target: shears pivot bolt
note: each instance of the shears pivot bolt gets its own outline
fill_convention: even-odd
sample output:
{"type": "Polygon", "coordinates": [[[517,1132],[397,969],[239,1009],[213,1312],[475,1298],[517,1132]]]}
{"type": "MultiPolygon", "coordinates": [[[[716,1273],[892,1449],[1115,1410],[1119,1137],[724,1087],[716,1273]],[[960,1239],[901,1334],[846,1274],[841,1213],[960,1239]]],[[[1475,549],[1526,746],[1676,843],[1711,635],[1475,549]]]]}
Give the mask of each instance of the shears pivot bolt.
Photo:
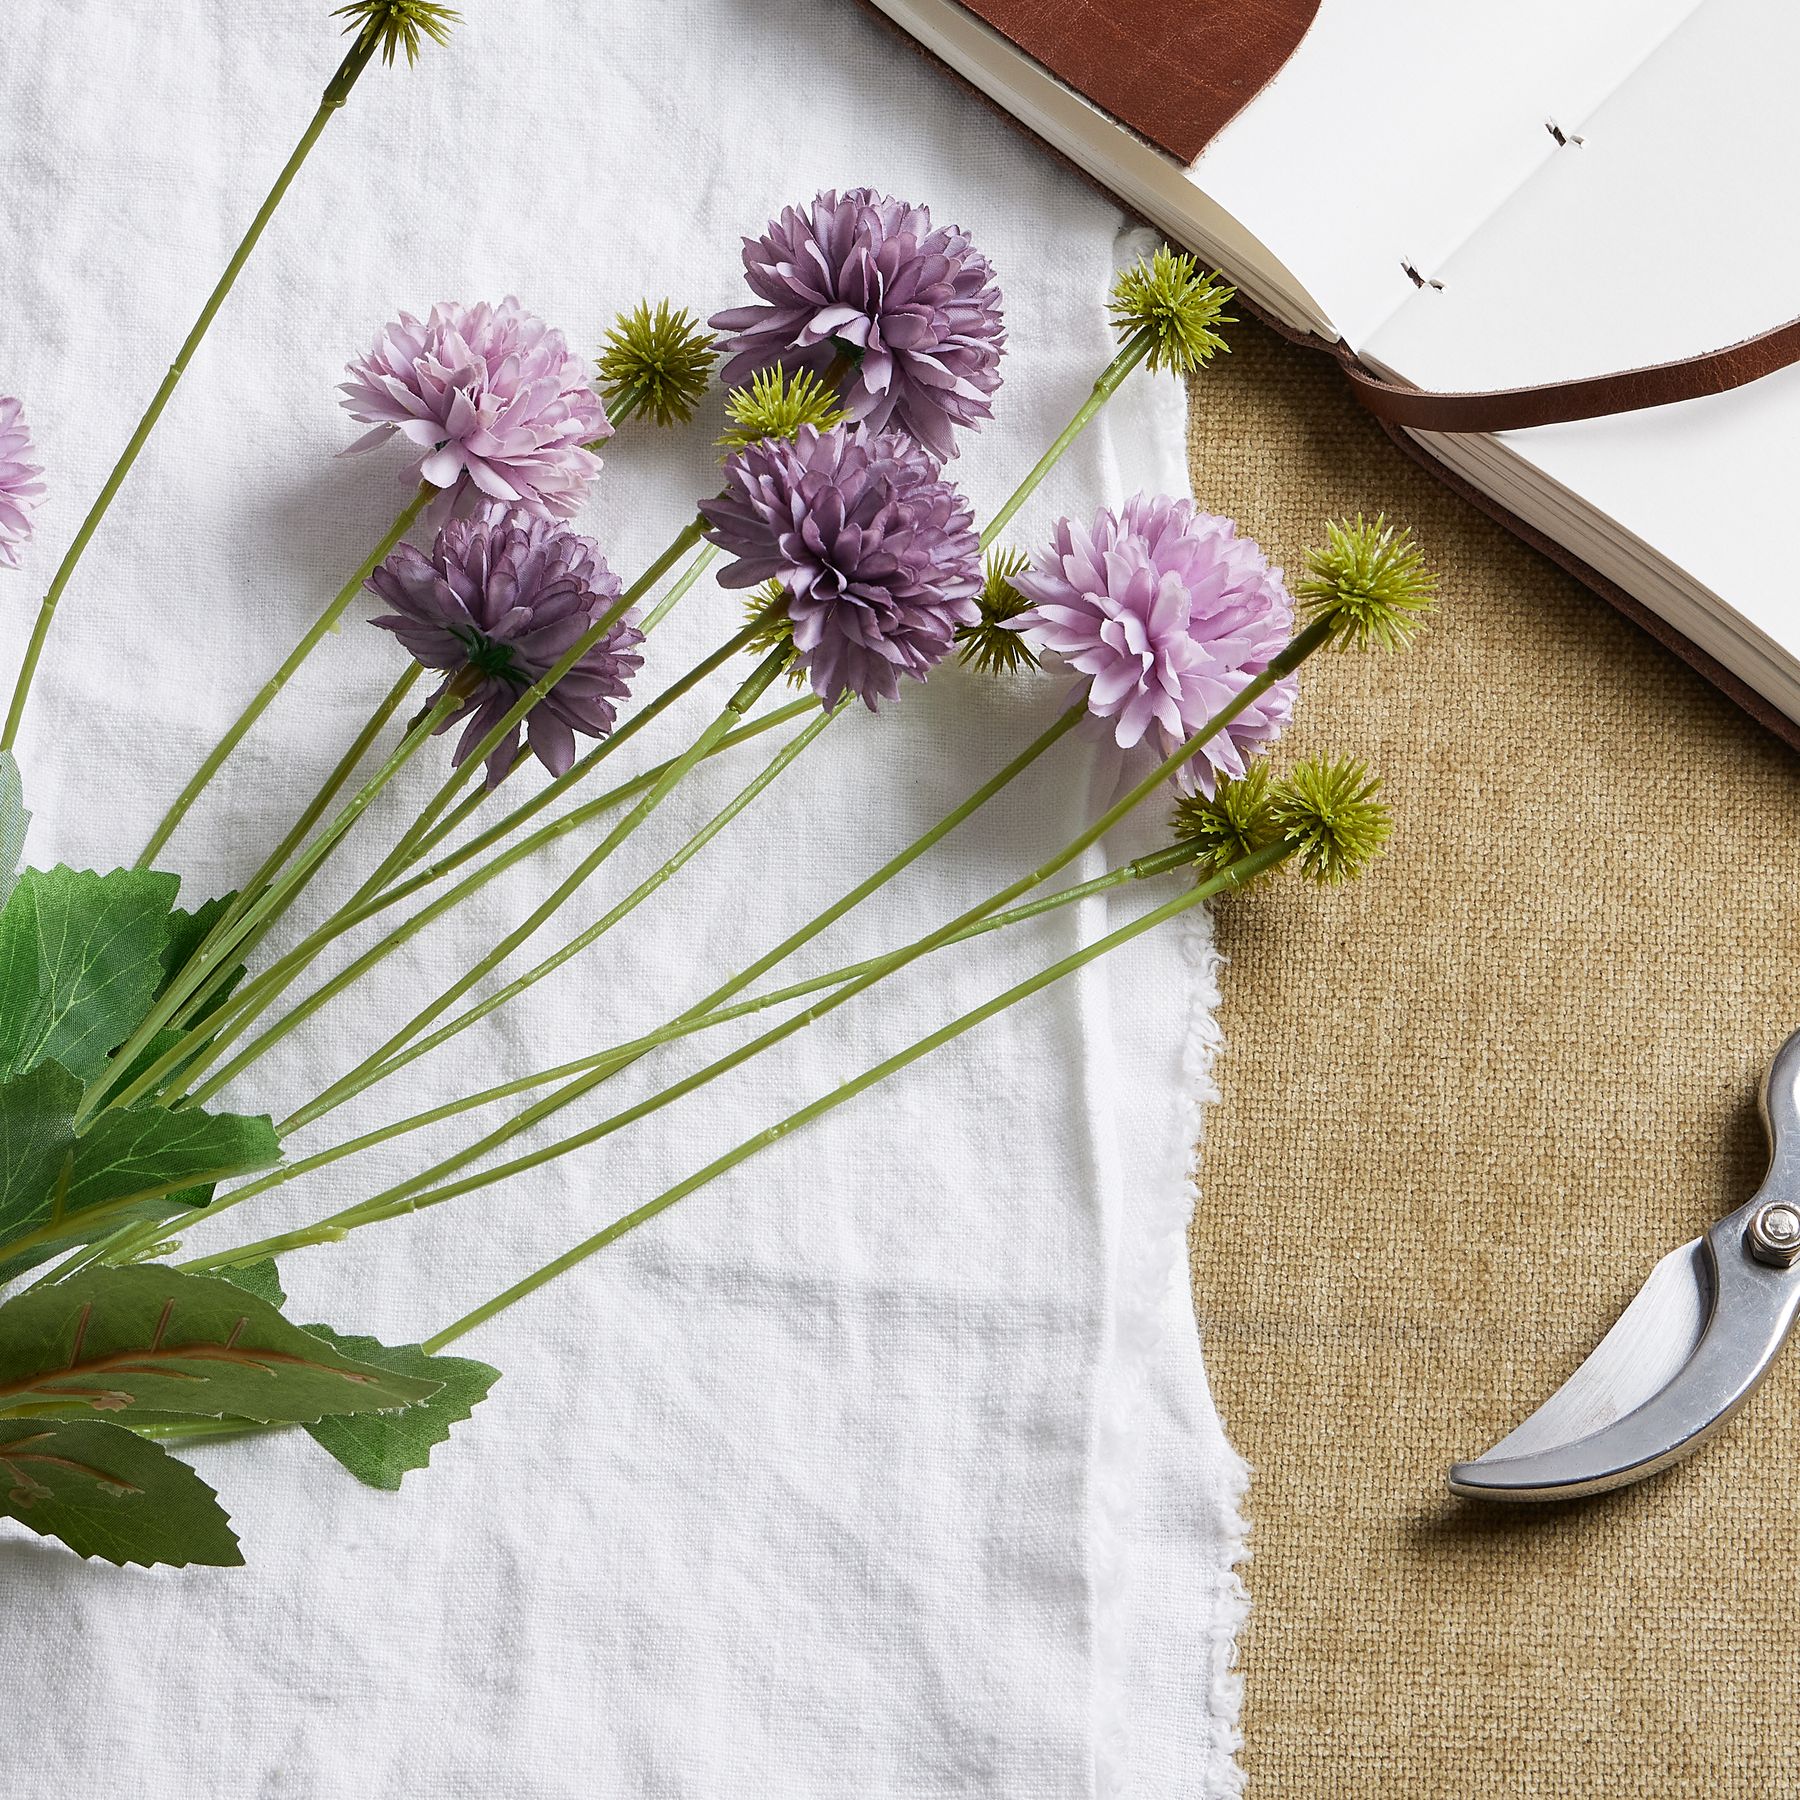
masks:
{"type": "Polygon", "coordinates": [[[1800,1208],[1785,1202],[1773,1202],[1759,1209],[1753,1216],[1748,1227],[1747,1236],[1752,1255],[1761,1262],[1778,1267],[1791,1267],[1800,1257],[1800,1208]]]}

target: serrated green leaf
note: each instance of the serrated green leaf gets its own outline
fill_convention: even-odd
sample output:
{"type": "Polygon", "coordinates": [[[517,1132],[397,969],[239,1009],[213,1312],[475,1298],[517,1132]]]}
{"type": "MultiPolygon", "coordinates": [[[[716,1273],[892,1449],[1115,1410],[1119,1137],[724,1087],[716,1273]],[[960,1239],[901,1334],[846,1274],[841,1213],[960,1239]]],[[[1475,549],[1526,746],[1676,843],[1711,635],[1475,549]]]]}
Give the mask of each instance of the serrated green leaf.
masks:
{"type": "Polygon", "coordinates": [[[9,751],[0,751],[0,908],[4,908],[16,882],[30,815],[24,807],[22,781],[16,760],[9,751]]]}
{"type": "Polygon", "coordinates": [[[0,1420],[0,1512],[42,1535],[58,1538],[79,1555],[99,1558],[114,1564],[239,1566],[243,1560],[236,1535],[212,1488],[191,1469],[154,1444],[118,1426],[95,1420],[0,1420]]]}
{"type": "Polygon", "coordinates": [[[24,870],[0,914],[0,1078],[21,1074],[52,1058],[83,1080],[92,1080],[145,1014],[163,978],[171,908],[179,885],[176,877],[152,871],[116,870],[103,875],[59,866],[49,871],[24,870]]]}
{"type": "Polygon", "coordinates": [[[227,1282],[154,1264],[117,1267],[96,1266],[0,1305],[0,1413],[39,1416],[95,1410],[127,1416],[134,1410],[212,1417],[230,1416],[265,1423],[312,1423],[323,1417],[408,1407],[435,1395],[439,1384],[365,1363],[292,1324],[267,1302],[227,1282]]]}
{"type": "Polygon", "coordinates": [[[97,1557],[114,1564],[240,1566],[243,1561],[238,1539],[213,1490],[188,1466],[132,1432],[97,1420],[0,1420],[0,1512],[42,1535],[55,1537],[83,1557],[97,1557]]]}
{"type": "Polygon", "coordinates": [[[411,1377],[439,1382],[438,1391],[426,1400],[401,1412],[330,1418],[305,1427],[312,1436],[356,1477],[373,1487],[391,1490],[399,1488],[404,1474],[427,1466],[433,1448],[449,1438],[452,1426],[467,1419],[499,1377],[499,1371],[475,1360],[430,1354],[417,1345],[387,1346],[372,1338],[338,1333],[328,1326],[312,1325],[306,1329],[361,1361],[411,1377]]]}
{"type": "Polygon", "coordinates": [[[209,1189],[197,1184],[270,1167],[280,1159],[280,1145],[269,1119],[185,1108],[175,1112],[149,1104],[98,1113],[80,1135],[73,1126],[83,1084],[55,1062],[46,1062],[0,1086],[0,1280],[6,1280],[72,1245],[87,1242],[132,1218],[169,1218],[205,1202],[209,1189]]]}
{"type": "Polygon", "coordinates": [[[223,1266],[212,1272],[215,1278],[224,1280],[256,1296],[277,1309],[285,1306],[286,1296],[281,1285],[275,1258],[263,1257],[249,1263],[223,1266]]]}

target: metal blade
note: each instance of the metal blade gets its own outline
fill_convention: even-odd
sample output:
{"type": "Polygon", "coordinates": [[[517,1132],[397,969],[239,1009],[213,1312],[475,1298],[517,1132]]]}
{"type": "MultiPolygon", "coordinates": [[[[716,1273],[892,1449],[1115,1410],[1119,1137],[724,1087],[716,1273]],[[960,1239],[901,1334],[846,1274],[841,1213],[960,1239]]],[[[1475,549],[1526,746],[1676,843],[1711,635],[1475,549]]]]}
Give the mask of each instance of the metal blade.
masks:
{"type": "Polygon", "coordinates": [[[1470,1467],[1568,1444],[1590,1436],[1643,1405],[1665,1386],[1691,1358],[1699,1342],[1712,1306],[1710,1266],[1698,1237],[1664,1257],[1608,1333],[1575,1373],[1534,1413],[1470,1467]]]}

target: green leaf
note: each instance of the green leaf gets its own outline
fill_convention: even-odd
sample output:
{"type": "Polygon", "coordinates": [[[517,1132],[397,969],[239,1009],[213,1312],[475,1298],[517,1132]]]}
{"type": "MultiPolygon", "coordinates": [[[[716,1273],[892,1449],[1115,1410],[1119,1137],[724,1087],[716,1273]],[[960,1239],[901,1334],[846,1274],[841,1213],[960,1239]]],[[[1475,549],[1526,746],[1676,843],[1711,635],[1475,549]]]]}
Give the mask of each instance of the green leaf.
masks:
{"type": "MultiPolygon", "coordinates": [[[[160,997],[169,984],[199,950],[207,937],[237,897],[235,891],[205,902],[191,913],[178,907],[170,912],[168,940],[163,955],[163,978],[158,985],[156,997],[160,997]]],[[[244,965],[238,964],[213,988],[196,1019],[208,1016],[228,998],[246,972],[244,965]]],[[[185,1025],[179,1033],[171,1032],[153,1051],[157,1058],[186,1032],[185,1025]]],[[[142,1066],[147,1066],[152,1057],[147,1050],[142,1066]]]]}
{"type": "Polygon", "coordinates": [[[57,1538],[82,1557],[99,1557],[112,1564],[239,1566],[243,1561],[238,1540],[213,1490],[191,1469],[154,1444],[119,1426],[92,1420],[0,1420],[0,1511],[38,1533],[57,1538]]]}
{"type": "Polygon", "coordinates": [[[132,1409],[210,1417],[230,1416],[265,1423],[312,1423],[323,1417],[408,1407],[435,1395],[438,1385],[360,1361],[284,1319],[274,1306],[231,1283],[154,1264],[88,1268],[52,1285],[28,1291],[0,1308],[0,1413],[46,1415],[94,1410],[128,1415],[132,1409]]]}
{"type": "Polygon", "coordinates": [[[25,870],[0,914],[0,1077],[22,1074],[51,1058],[85,1080],[92,1080],[145,1014],[163,978],[171,909],[179,885],[176,876],[150,871],[116,870],[104,875],[59,866],[50,871],[25,870]]]}
{"type": "Polygon", "coordinates": [[[46,1062],[0,1086],[0,1280],[5,1280],[70,1245],[87,1242],[131,1218],[168,1218],[205,1202],[208,1190],[198,1183],[268,1168],[280,1159],[280,1147],[269,1119],[187,1108],[174,1112],[151,1104],[98,1113],[80,1135],[73,1123],[83,1084],[55,1062],[46,1062]]]}
{"type": "Polygon", "coordinates": [[[437,1393],[400,1413],[329,1418],[305,1427],[313,1438],[358,1478],[371,1486],[390,1490],[399,1488],[404,1474],[428,1465],[432,1449],[449,1438],[452,1426],[467,1419],[499,1377],[499,1371],[475,1360],[430,1354],[415,1345],[387,1346],[372,1338],[342,1334],[324,1325],[311,1325],[307,1330],[361,1361],[406,1376],[440,1383],[437,1393]]]}
{"type": "Polygon", "coordinates": [[[214,1278],[224,1280],[256,1296],[277,1309],[285,1306],[286,1296],[280,1282],[277,1266],[274,1257],[261,1257],[250,1263],[223,1266],[212,1272],[214,1278]]]}
{"type": "Polygon", "coordinates": [[[0,751],[0,908],[4,907],[15,885],[30,815],[24,808],[22,781],[16,760],[9,751],[0,751]]]}

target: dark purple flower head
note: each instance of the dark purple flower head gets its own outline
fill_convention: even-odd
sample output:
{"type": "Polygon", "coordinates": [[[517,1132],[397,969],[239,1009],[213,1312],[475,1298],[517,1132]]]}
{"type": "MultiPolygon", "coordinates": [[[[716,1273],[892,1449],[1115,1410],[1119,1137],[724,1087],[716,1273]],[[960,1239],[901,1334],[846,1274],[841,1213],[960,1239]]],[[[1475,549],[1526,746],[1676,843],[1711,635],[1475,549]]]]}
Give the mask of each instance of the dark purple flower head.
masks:
{"type": "Polygon", "coordinates": [[[42,470],[33,460],[33,443],[23,418],[21,403],[15,398],[0,395],[0,566],[16,570],[20,561],[19,552],[33,532],[31,514],[43,496],[42,470]]]}
{"type": "Polygon", "coordinates": [[[582,362],[570,352],[564,338],[509,297],[500,306],[439,304],[424,323],[406,314],[384,328],[369,354],[349,364],[343,404],[353,417],[375,427],[347,450],[346,455],[373,447],[398,432],[424,453],[415,466],[418,479],[452,492],[460,503],[482,496],[557,519],[575,514],[602,462],[586,446],[611,434],[612,428],[582,362]]]}
{"type": "MultiPolygon", "coordinates": [[[[1148,738],[1160,758],[1171,754],[1262,671],[1291,637],[1294,610],[1280,572],[1228,518],[1199,512],[1191,500],[1137,495],[1117,514],[1102,508],[1088,529],[1063,518],[1029,572],[1012,575],[1012,586],[1033,605],[1009,621],[1039,651],[1050,653],[1087,679],[1087,705],[1124,748],[1148,738]]],[[[1175,779],[1184,790],[1213,794],[1216,777],[1239,778],[1249,757],[1277,737],[1291,714],[1297,687],[1291,676],[1273,686],[1185,764],[1175,779]]]]}
{"type": "Polygon", "coordinates": [[[1001,294],[988,261],[958,228],[933,228],[928,210],[862,189],[819,194],[805,213],[787,207],[762,238],[744,240],[743,258],[748,285],[763,304],[721,311],[709,323],[729,336],[723,380],[728,389],[777,364],[823,371],[846,352],[855,364],[841,388],[851,415],[876,430],[898,425],[943,460],[955,454],[954,428],[975,426],[990,418],[1004,340],[1001,294]]]}
{"type": "Polygon", "coordinates": [[[742,449],[726,462],[727,492],[701,506],[709,539],[735,557],[719,577],[724,586],[752,587],[774,579],[784,588],[794,642],[814,690],[830,705],[851,691],[868,706],[897,697],[902,674],[920,679],[951,650],[956,628],[975,621],[982,574],[970,506],[917,443],[904,434],[839,424],[824,432],[804,425],[793,440],[766,440],[742,449]]]}
{"type": "MultiPolygon", "coordinates": [[[[433,701],[460,684],[464,701],[439,729],[468,720],[455,757],[460,764],[524,693],[587,633],[617,599],[622,587],[593,542],[554,522],[491,506],[478,515],[452,520],[438,535],[430,558],[403,543],[366,584],[396,611],[372,621],[395,635],[420,664],[447,673],[433,701]]],[[[566,774],[575,757],[575,733],[603,737],[615,724],[615,702],[627,697],[630,679],[641,666],[642,633],[625,617],[589,650],[533,708],[526,721],[531,749],[554,775],[566,774]]],[[[487,783],[498,786],[517,758],[520,739],[516,730],[488,757],[487,783]]]]}

